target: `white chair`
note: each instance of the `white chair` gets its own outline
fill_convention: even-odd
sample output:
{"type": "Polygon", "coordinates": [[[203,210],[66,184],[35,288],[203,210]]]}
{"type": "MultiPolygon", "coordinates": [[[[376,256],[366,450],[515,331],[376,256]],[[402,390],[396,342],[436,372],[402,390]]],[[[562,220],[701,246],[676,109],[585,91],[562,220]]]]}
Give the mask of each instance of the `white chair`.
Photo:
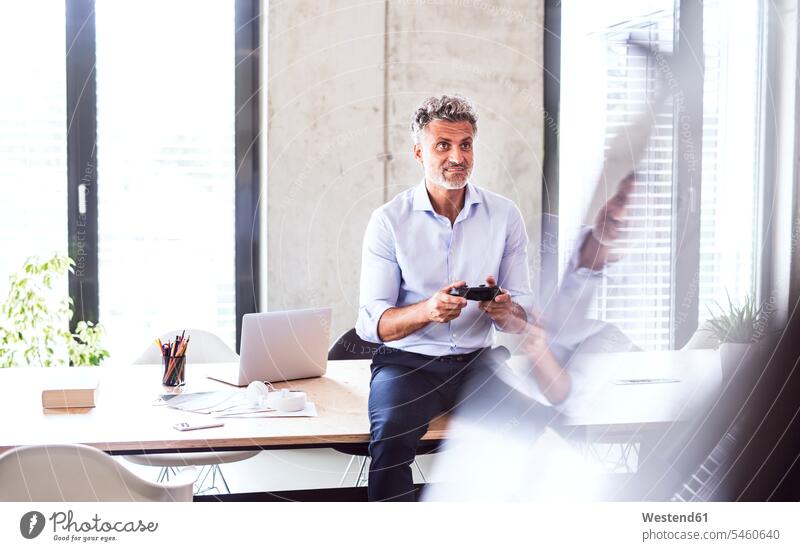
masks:
{"type": "MultiPolygon", "coordinates": [[[[187,364],[193,364],[239,362],[239,357],[222,339],[213,333],[204,330],[194,329],[185,329],[186,336],[191,337],[186,353],[187,364]]],[[[152,364],[162,364],[162,358],[157,346],[151,341],[144,351],[134,363],[135,365],[152,364]]],[[[184,329],[168,332],[160,336],[161,341],[165,343],[181,335],[184,329]]]]}
{"type": "Polygon", "coordinates": [[[696,331],[685,345],[680,349],[683,350],[712,349],[718,348],[719,342],[711,331],[705,324],[700,324],[696,331]]]}
{"type": "Polygon", "coordinates": [[[86,445],[71,444],[69,445],[31,446],[14,448],[0,455],[0,501],[28,501],[43,502],[66,501],[154,501],[167,502],[171,501],[190,502],[193,497],[193,485],[197,472],[193,469],[184,470],[173,482],[163,484],[146,481],[129,471],[104,452],[86,445]]]}
{"type": "MultiPolygon", "coordinates": [[[[230,493],[230,489],[220,468],[220,464],[239,462],[257,456],[260,450],[240,451],[148,454],[123,456],[125,460],[141,465],[161,467],[157,482],[169,481],[176,473],[178,468],[186,466],[198,466],[202,467],[198,477],[195,492],[199,494],[217,488],[217,477],[223,485],[226,493],[230,493]],[[206,484],[210,476],[210,484],[206,484]]],[[[226,345],[224,341],[211,332],[195,329],[187,329],[185,334],[191,338],[186,354],[187,365],[211,363],[239,362],[239,356],[226,345]]],[[[134,363],[136,365],[161,363],[161,355],[154,344],[150,344],[134,363]]],[[[159,338],[164,342],[173,339],[184,330],[167,332],[159,338]]]]}

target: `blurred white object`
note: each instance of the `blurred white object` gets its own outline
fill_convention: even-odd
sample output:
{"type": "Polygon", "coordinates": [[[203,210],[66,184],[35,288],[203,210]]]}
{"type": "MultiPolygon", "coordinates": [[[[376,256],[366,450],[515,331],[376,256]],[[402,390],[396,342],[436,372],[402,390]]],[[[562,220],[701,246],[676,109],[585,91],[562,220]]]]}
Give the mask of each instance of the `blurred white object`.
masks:
{"type": "Polygon", "coordinates": [[[458,423],[452,430],[443,452],[436,456],[431,477],[437,483],[427,486],[423,496],[424,501],[529,501],[562,502],[590,501],[602,498],[600,487],[603,473],[597,466],[592,464],[549,427],[538,438],[532,434],[530,440],[496,430],[491,430],[472,423],[458,423]]]}
{"type": "Polygon", "coordinates": [[[556,502],[601,500],[609,498],[609,481],[601,463],[584,456],[551,428],[554,419],[545,414],[559,412],[557,423],[569,432],[576,428],[588,429],[601,434],[626,434],[625,439],[649,431],[663,431],[678,421],[690,422],[699,419],[718,396],[723,381],[719,352],[713,350],[595,353],[574,355],[565,366],[572,379],[572,391],[566,401],[553,408],[543,408],[547,401],[528,373],[531,365],[525,356],[509,359],[509,370],[498,370],[494,386],[482,385],[468,403],[464,403],[451,423],[445,448],[435,463],[431,478],[434,482],[424,496],[425,500],[448,501],[501,501],[512,500],[556,502]]]}

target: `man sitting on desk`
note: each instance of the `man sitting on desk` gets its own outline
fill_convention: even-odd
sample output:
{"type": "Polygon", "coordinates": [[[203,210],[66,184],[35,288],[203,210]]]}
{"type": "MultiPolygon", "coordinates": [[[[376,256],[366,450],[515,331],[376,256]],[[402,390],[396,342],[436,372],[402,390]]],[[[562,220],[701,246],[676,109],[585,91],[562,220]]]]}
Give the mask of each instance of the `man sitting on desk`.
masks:
{"type": "MultiPolygon", "coordinates": [[[[377,209],[371,216],[364,238],[362,263],[360,307],[356,328],[361,339],[384,344],[373,357],[369,404],[371,430],[369,488],[369,500],[414,500],[411,466],[418,444],[434,415],[453,409],[463,387],[491,371],[494,330],[529,333],[528,342],[544,343],[544,331],[533,320],[533,301],[527,259],[528,239],[521,213],[511,200],[468,183],[473,165],[473,148],[478,119],[472,104],[460,95],[427,98],[416,111],[411,124],[414,156],[424,170],[424,180],[377,209]],[[448,294],[455,286],[484,284],[503,287],[494,301],[476,302],[448,294]]],[[[534,346],[540,377],[545,377],[551,402],[565,398],[570,382],[545,346],[534,346]]],[[[604,248],[588,233],[580,254],[580,266],[596,269],[605,262],[604,248]]]]}

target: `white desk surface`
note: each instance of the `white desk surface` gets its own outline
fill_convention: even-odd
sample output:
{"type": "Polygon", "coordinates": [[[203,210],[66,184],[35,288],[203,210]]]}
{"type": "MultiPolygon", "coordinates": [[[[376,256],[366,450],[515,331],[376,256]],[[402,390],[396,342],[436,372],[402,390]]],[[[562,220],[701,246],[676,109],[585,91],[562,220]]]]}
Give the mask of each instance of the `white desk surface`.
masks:
{"type": "MultiPolygon", "coordinates": [[[[72,443],[85,443],[107,451],[122,452],[235,448],[278,448],[367,442],[369,438],[367,407],[370,373],[368,360],[330,362],[326,376],[284,383],[275,386],[305,390],[316,405],[319,416],[312,418],[279,418],[225,419],[225,427],[179,432],[171,427],[178,421],[208,417],[151,404],[164,389],[160,383],[160,365],[90,368],[20,368],[0,369],[0,452],[21,445],[72,443]],[[96,408],[87,408],[67,413],[57,410],[42,410],[41,390],[55,370],[89,370],[99,375],[101,381],[96,408]]],[[[718,353],[711,351],[690,352],[599,354],[577,358],[569,368],[575,380],[573,394],[561,408],[567,425],[632,428],[690,419],[718,390],[721,379],[718,353]],[[615,378],[676,377],[680,383],[641,385],[615,385],[615,378]]],[[[221,368],[220,364],[188,365],[185,392],[234,388],[204,377],[208,371],[221,368]]],[[[447,417],[439,417],[432,424],[424,439],[437,440],[446,437],[447,417]]],[[[514,358],[511,363],[518,366],[521,358],[514,358]]]]}
{"type": "Polygon", "coordinates": [[[573,378],[573,393],[560,409],[566,418],[564,423],[568,425],[615,427],[620,428],[631,424],[656,426],[660,424],[691,420],[709,406],[719,393],[722,381],[722,373],[719,354],[716,350],[694,350],[688,351],[640,352],[589,354],[577,356],[567,366],[573,378]],[[677,379],[678,382],[647,384],[616,384],[621,379],[677,379]]]}

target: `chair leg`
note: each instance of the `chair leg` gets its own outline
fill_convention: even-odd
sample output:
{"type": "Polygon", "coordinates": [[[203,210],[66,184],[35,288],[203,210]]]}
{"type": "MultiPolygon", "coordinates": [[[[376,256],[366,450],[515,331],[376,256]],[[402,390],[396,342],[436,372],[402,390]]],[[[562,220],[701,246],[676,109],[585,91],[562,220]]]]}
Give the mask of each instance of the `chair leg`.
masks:
{"type": "Polygon", "coordinates": [[[169,482],[173,476],[177,476],[177,471],[174,467],[166,466],[161,468],[157,482],[169,482]]]}
{"type": "Polygon", "coordinates": [[[359,471],[355,486],[358,487],[362,485],[362,479],[365,483],[364,477],[364,473],[366,464],[368,460],[368,456],[364,456],[361,462],[359,471]]]}
{"type": "MultiPolygon", "coordinates": [[[[225,489],[225,494],[231,494],[230,489],[225,478],[221,468],[220,465],[214,465],[214,469],[216,474],[218,474],[223,485],[225,489]]],[[[216,489],[216,484],[214,486],[216,489]]]]}
{"type": "Polygon", "coordinates": [[[425,476],[416,458],[413,462],[417,469],[423,482],[423,483],[427,483],[426,477],[425,476]]]}
{"type": "Polygon", "coordinates": [[[343,474],[339,484],[339,487],[343,487],[345,483],[347,477],[349,473],[351,467],[357,456],[351,455],[347,466],[343,474]]]}
{"type": "Polygon", "coordinates": [[[198,481],[195,485],[195,494],[199,495],[216,490],[216,493],[225,493],[230,494],[230,488],[219,464],[204,466],[203,469],[204,473],[202,477],[198,477],[198,481]],[[224,489],[224,492],[218,485],[218,479],[224,489]],[[207,483],[209,476],[211,477],[210,483],[207,483]]]}
{"type": "Polygon", "coordinates": [[[205,485],[207,479],[210,474],[212,474],[212,469],[208,466],[203,466],[194,486],[194,493],[198,495],[214,487],[213,486],[207,487],[205,485]]]}
{"type": "Polygon", "coordinates": [[[161,483],[165,482],[169,480],[169,472],[167,467],[162,467],[159,472],[157,479],[157,483],[161,483]]]}

